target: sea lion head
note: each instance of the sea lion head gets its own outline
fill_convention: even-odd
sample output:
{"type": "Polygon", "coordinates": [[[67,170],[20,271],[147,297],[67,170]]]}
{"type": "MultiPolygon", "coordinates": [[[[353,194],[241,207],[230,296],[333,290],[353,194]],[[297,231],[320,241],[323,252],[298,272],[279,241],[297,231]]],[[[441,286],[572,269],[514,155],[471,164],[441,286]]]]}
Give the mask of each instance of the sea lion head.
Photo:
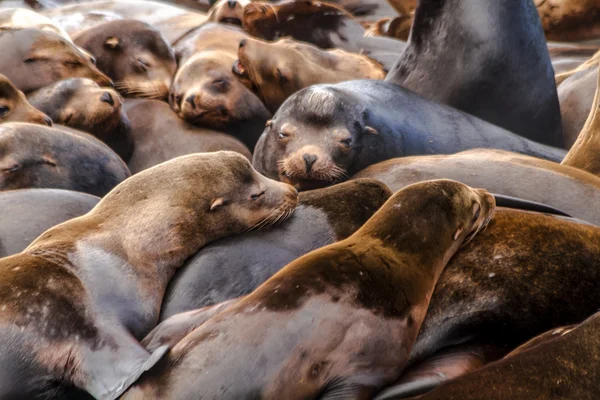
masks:
{"type": "Polygon", "coordinates": [[[108,88],[101,88],[91,80],[83,78],[71,78],[43,88],[30,94],[28,98],[33,105],[50,116],[55,123],[67,126],[90,133],[107,144],[126,161],[130,158],[133,147],[133,142],[130,135],[131,127],[129,121],[122,108],[122,98],[116,91],[108,88]]]}
{"type": "Polygon", "coordinates": [[[104,23],[87,30],[77,35],[74,40],[77,45],[87,50],[96,57],[98,68],[112,78],[115,83],[115,87],[125,96],[159,99],[166,99],[172,79],[177,67],[174,54],[170,46],[159,31],[147,24],[136,20],[123,19],[104,23]]]}
{"type": "Polygon", "coordinates": [[[111,80],[97,69],[94,59],[82,51],[69,41],[53,32],[33,28],[0,30],[0,47],[7,50],[0,61],[0,67],[4,74],[12,81],[15,86],[27,94],[32,91],[70,77],[77,77],[88,78],[102,86],[112,86],[111,80]]]}
{"type": "Polygon", "coordinates": [[[260,100],[241,82],[233,74],[231,68],[235,57],[223,51],[216,50],[199,53],[193,56],[182,65],[176,74],[169,97],[169,102],[173,110],[183,119],[195,124],[219,129],[227,126],[234,122],[244,121],[256,117],[264,118],[263,121],[270,117],[271,115],[260,100]]]}
{"type": "Polygon", "coordinates": [[[233,72],[240,77],[249,80],[272,113],[276,111],[286,98],[303,88],[320,83],[330,83],[360,78],[371,79],[382,79],[386,76],[382,65],[365,56],[340,50],[325,51],[314,45],[303,43],[287,38],[281,39],[275,42],[267,42],[257,39],[248,38],[240,42],[238,54],[238,60],[233,67],[233,72]]]}
{"type": "Polygon", "coordinates": [[[314,86],[302,90],[287,99],[271,120],[267,122],[266,127],[255,149],[253,164],[260,172],[290,184],[299,190],[308,190],[331,185],[344,180],[355,172],[354,164],[360,153],[364,143],[370,135],[377,135],[376,131],[365,124],[363,115],[359,112],[352,113],[354,107],[346,103],[342,95],[337,93],[335,88],[318,86],[314,86]]]}
{"type": "Polygon", "coordinates": [[[10,80],[4,75],[0,74],[0,123],[5,122],[22,122],[40,124],[52,126],[52,119],[45,114],[34,107],[28,101],[24,94],[14,86],[10,80]]]}
{"type": "Polygon", "coordinates": [[[226,23],[241,26],[242,22],[244,7],[251,2],[248,0],[218,0],[211,8],[208,15],[208,20],[213,22],[226,23]]]}

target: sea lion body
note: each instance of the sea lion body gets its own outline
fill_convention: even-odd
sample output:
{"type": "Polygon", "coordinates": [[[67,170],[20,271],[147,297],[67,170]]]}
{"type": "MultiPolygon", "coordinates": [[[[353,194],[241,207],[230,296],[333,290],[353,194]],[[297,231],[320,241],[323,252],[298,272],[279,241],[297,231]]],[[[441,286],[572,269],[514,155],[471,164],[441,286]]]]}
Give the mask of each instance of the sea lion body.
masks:
{"type": "Polygon", "coordinates": [[[408,90],[388,82],[365,80],[343,82],[333,85],[317,85],[301,90],[287,99],[267,126],[256,147],[253,161],[255,168],[268,176],[281,179],[301,189],[328,185],[352,175],[372,164],[392,158],[414,155],[437,154],[447,154],[474,148],[497,148],[559,161],[564,157],[564,151],[530,141],[465,113],[427,100],[408,90]]]}
{"type": "Polygon", "coordinates": [[[233,152],[220,152],[179,158],[128,179],[108,195],[89,213],[48,230],[21,253],[0,260],[0,294],[4,307],[0,312],[1,349],[0,364],[6,384],[0,386],[0,397],[25,398],[58,396],[69,384],[84,390],[96,398],[116,398],[166,351],[165,346],[150,354],[137,342],[156,325],[161,301],[167,283],[176,268],[191,254],[211,241],[241,232],[265,221],[275,222],[292,212],[297,202],[297,193],[289,186],[269,180],[256,173],[245,158],[233,152]]]}
{"type": "Polygon", "coordinates": [[[71,42],[71,39],[67,33],[58,25],[48,18],[34,11],[22,8],[9,8],[0,10],[0,27],[17,28],[36,28],[56,33],[71,42]]]}
{"type": "Polygon", "coordinates": [[[534,141],[562,148],[563,142],[560,112],[553,71],[544,35],[533,1],[511,0],[504,1],[486,0],[422,0],[417,6],[408,46],[386,78],[386,80],[412,90],[431,100],[451,106],[534,141]]]}
{"type": "Polygon", "coordinates": [[[256,39],[249,38],[240,43],[238,54],[238,61],[233,70],[234,73],[247,77],[271,112],[276,112],[285,99],[299,90],[315,84],[326,83],[334,83],[348,80],[361,79],[383,79],[385,75],[383,66],[377,62],[365,56],[348,52],[338,49],[326,51],[307,43],[303,43],[288,39],[282,39],[271,43],[256,39]]]}
{"type": "Polygon", "coordinates": [[[386,186],[374,180],[364,180],[353,183],[347,182],[332,187],[301,193],[299,197],[300,202],[294,214],[285,222],[265,231],[251,232],[211,244],[188,260],[177,272],[168,288],[161,309],[161,321],[180,313],[216,304],[248,294],[290,262],[313,250],[346,238],[352,234],[366,222],[384,203],[393,194],[386,186]]]}
{"type": "Polygon", "coordinates": [[[241,154],[248,159],[251,159],[251,153],[243,144],[232,136],[205,128],[201,128],[182,120],[169,108],[168,104],[156,100],[136,99],[127,99],[124,108],[131,122],[132,128],[132,135],[134,142],[134,151],[128,165],[133,174],[174,158],[188,154],[220,151],[224,150],[233,151],[241,154]]]}
{"type": "Polygon", "coordinates": [[[10,190],[28,188],[52,188],[78,191],[102,197],[118,184],[131,175],[124,162],[108,147],[92,136],[82,133],[74,134],[61,130],[37,125],[21,123],[8,123],[0,125],[0,190],[10,190]]]}
{"type": "MultiPolygon", "coordinates": [[[[550,329],[579,322],[598,310],[600,297],[594,289],[600,281],[600,227],[575,222],[567,218],[499,208],[487,229],[456,253],[438,280],[428,311],[410,356],[410,365],[404,373],[419,377],[423,385],[422,390],[426,392],[449,378],[444,374],[439,374],[438,366],[429,364],[428,360],[451,352],[457,361],[450,360],[449,368],[456,377],[472,370],[460,364],[460,353],[471,353],[477,348],[495,347],[496,351],[483,356],[482,363],[488,363],[499,358],[524,342],[550,329]]],[[[412,389],[407,394],[415,396],[414,387],[419,381],[405,381],[401,378],[404,389],[412,389]]],[[[400,398],[382,394],[377,400],[400,398]]]]}
{"type": "Polygon", "coordinates": [[[100,72],[93,63],[89,56],[77,48],[74,44],[55,33],[33,28],[24,28],[0,31],[0,48],[4,49],[0,61],[0,72],[9,78],[17,88],[27,94],[28,93],[66,78],[73,77],[89,78],[101,86],[110,86],[112,83],[109,78],[100,72]]]}
{"type": "Polygon", "coordinates": [[[48,229],[65,221],[82,215],[88,212],[98,203],[99,198],[83,193],[57,189],[23,189],[0,192],[0,258],[12,255],[21,252],[36,238],[48,229]]]}
{"type": "Polygon", "coordinates": [[[491,192],[515,197],[549,205],[572,216],[600,226],[600,217],[594,205],[600,200],[600,178],[579,169],[524,155],[499,150],[483,149],[476,149],[450,155],[426,156],[417,156],[391,159],[371,166],[356,174],[354,178],[368,178],[380,180],[395,191],[419,181],[433,179],[453,179],[474,187],[485,187],[491,192]]]}
{"type": "Polygon", "coordinates": [[[317,399],[343,395],[350,398],[367,398],[400,372],[427,308],[428,297],[443,266],[464,240],[485,226],[494,208],[493,197],[482,190],[475,190],[451,181],[432,181],[411,186],[397,193],[360,229],[347,239],[312,252],[291,263],[245,298],[210,319],[189,334],[174,347],[166,360],[143,377],[125,394],[124,399],[153,398],[177,399],[190,398],[210,398],[317,399]]]}
{"type": "Polygon", "coordinates": [[[52,119],[38,109],[31,105],[23,93],[13,85],[11,81],[5,76],[0,73],[0,123],[5,122],[20,122],[41,124],[51,126],[52,124],[52,119]]]}
{"type": "Polygon", "coordinates": [[[173,51],[160,32],[148,24],[133,19],[124,19],[104,23],[79,33],[74,38],[75,43],[89,52],[96,58],[98,68],[110,77],[115,83],[115,87],[126,96],[135,97],[144,97],[156,99],[166,99],[168,94],[172,79],[177,67],[173,51]]]}
{"type": "Polygon", "coordinates": [[[131,128],[130,123],[122,108],[122,100],[116,91],[108,88],[101,88],[91,80],[80,78],[70,78],[42,88],[30,94],[27,99],[38,109],[50,116],[55,123],[64,125],[90,133],[105,143],[119,155],[126,162],[130,159],[133,149],[133,141],[130,132],[131,128]]]}

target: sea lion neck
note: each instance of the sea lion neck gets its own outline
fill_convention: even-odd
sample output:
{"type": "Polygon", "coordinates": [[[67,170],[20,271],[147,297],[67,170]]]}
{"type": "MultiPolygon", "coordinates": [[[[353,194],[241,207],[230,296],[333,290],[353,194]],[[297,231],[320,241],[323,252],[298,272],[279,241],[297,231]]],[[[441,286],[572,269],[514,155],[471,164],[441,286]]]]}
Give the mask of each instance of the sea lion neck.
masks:
{"type": "Polygon", "coordinates": [[[589,115],[576,141],[564,159],[561,164],[566,165],[584,170],[600,177],[600,73],[599,71],[597,86],[591,110],[589,115]]]}

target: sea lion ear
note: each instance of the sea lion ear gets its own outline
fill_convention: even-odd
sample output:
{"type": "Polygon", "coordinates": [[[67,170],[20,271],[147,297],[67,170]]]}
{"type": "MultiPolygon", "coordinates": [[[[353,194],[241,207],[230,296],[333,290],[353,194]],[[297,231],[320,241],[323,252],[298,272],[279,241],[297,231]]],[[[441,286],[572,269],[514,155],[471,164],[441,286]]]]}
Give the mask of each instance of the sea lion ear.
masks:
{"type": "Polygon", "coordinates": [[[116,49],[120,47],[121,42],[119,38],[112,36],[106,39],[104,43],[104,46],[110,49],[116,49]]]}
{"type": "Polygon", "coordinates": [[[217,198],[213,200],[211,204],[210,211],[213,211],[218,208],[225,204],[225,202],[223,198],[217,198]]]}
{"type": "Polygon", "coordinates": [[[373,134],[377,135],[378,133],[378,131],[374,128],[369,126],[365,126],[363,130],[363,133],[368,134],[373,134]]]}
{"type": "Polygon", "coordinates": [[[272,119],[270,119],[266,121],[265,127],[267,128],[271,126],[273,122],[272,119]]]}
{"type": "Polygon", "coordinates": [[[456,241],[460,235],[462,233],[463,229],[459,227],[455,233],[453,239],[454,240],[456,241]]]}

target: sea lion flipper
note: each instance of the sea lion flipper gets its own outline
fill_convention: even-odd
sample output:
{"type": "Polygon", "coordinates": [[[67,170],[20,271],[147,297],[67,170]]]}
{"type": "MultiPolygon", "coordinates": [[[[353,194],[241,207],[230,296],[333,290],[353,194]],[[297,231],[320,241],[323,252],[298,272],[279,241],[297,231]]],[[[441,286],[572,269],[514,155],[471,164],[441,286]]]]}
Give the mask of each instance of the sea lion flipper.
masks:
{"type": "Polygon", "coordinates": [[[100,362],[93,366],[93,376],[87,384],[85,388],[95,399],[112,400],[116,399],[128,389],[133,383],[137,381],[142,374],[154,366],[168,351],[170,347],[166,345],[158,348],[152,353],[144,352],[145,356],[133,358],[128,357],[122,352],[118,352],[122,357],[115,363],[104,364],[100,362]]]}

